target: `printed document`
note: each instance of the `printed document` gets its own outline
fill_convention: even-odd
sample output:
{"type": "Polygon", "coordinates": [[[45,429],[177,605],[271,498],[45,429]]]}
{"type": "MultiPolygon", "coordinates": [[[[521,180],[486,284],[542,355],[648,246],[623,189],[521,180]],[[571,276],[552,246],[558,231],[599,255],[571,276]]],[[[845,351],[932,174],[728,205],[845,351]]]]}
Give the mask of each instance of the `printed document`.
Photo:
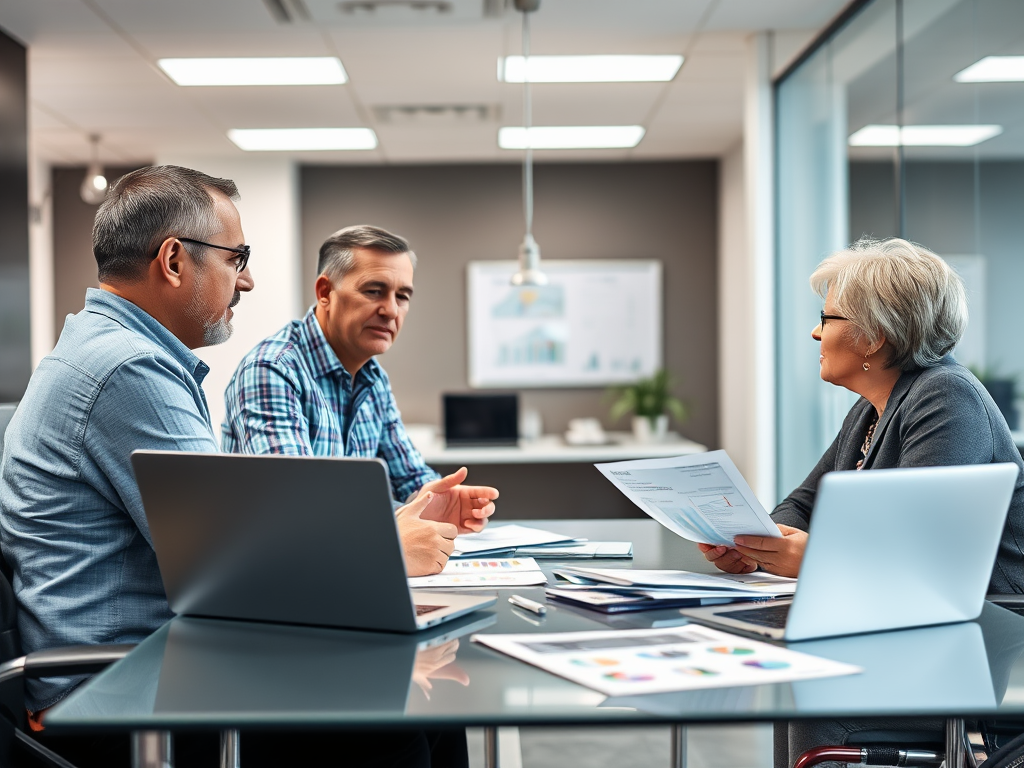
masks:
{"type": "Polygon", "coordinates": [[[774,598],[794,595],[798,579],[766,573],[711,575],[678,570],[665,570],[611,569],[576,567],[567,567],[553,571],[556,575],[578,584],[583,581],[599,584],[602,589],[609,585],[637,589],[657,590],[694,596],[720,596],[733,595],[747,599],[774,598]]]}
{"type": "Polygon", "coordinates": [[[547,583],[547,578],[534,558],[518,558],[449,560],[441,572],[435,575],[408,578],[410,587],[418,588],[490,587],[495,588],[542,585],[547,583]]]}
{"type": "Polygon", "coordinates": [[[629,499],[653,518],[680,536],[694,542],[731,546],[736,535],[782,536],[780,532],[724,450],[671,458],[627,461],[594,465],[629,499]]]}
{"type": "Polygon", "coordinates": [[[610,696],[624,696],[698,689],[775,683],[860,673],[861,668],[695,625],[688,625],[678,628],[506,635],[477,633],[472,640],[556,675],[610,696]]]}

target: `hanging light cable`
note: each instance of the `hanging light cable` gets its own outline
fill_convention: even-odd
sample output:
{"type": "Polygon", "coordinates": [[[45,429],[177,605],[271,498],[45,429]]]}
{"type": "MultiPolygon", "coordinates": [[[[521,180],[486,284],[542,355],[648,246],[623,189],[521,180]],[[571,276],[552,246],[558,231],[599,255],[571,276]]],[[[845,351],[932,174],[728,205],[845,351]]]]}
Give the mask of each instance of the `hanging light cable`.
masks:
{"type": "Polygon", "coordinates": [[[526,233],[519,249],[519,270],[513,275],[511,283],[518,286],[546,285],[548,281],[546,276],[540,269],[540,249],[532,234],[533,212],[533,160],[530,130],[532,123],[532,108],[529,71],[530,39],[530,29],[529,14],[539,8],[540,0],[514,0],[515,7],[523,14],[522,42],[524,69],[523,112],[526,141],[523,170],[523,202],[526,233]]]}
{"type": "Polygon", "coordinates": [[[83,202],[92,205],[98,205],[104,201],[107,192],[108,184],[99,161],[99,146],[100,136],[95,133],[88,137],[92,145],[92,159],[86,171],[80,190],[80,195],[83,202]]]}

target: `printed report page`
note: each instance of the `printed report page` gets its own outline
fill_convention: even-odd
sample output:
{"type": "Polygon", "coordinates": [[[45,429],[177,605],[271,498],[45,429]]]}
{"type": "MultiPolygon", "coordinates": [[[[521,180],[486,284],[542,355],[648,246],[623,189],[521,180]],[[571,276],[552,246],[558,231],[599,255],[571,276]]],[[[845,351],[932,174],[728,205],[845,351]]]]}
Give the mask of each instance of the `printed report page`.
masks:
{"type": "Polygon", "coordinates": [[[782,536],[779,530],[724,450],[664,459],[636,460],[595,465],[614,485],[647,514],[680,536],[695,542],[731,546],[735,535],[782,536]]]}

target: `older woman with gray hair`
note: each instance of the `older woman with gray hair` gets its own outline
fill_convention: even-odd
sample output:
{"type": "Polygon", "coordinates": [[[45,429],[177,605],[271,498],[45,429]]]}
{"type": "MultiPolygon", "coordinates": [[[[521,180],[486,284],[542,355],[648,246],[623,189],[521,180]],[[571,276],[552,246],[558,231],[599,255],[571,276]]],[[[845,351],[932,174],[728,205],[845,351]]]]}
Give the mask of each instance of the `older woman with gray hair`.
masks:
{"type": "MultiPolygon", "coordinates": [[[[818,482],[829,471],[1012,462],[1024,467],[1005,420],[982,384],[950,355],[966,329],[968,314],[965,293],[960,277],[940,258],[923,247],[901,239],[877,240],[864,239],[824,260],[810,277],[811,285],[825,303],[811,337],[820,343],[820,377],[861,396],[845,419],[840,432],[805,481],[774,509],[772,516],[784,534],[782,538],[737,536],[734,548],[700,545],[705,557],[726,572],[743,573],[760,568],[779,575],[797,576],[802,561],[818,482]]],[[[990,592],[1024,592],[1024,554],[1017,542],[1024,542],[1024,473],[1016,484],[990,585],[990,592]]]]}
{"type": "MultiPolygon", "coordinates": [[[[782,538],[736,536],[734,548],[699,545],[707,558],[724,571],[743,574],[759,568],[781,575],[796,576],[800,569],[817,488],[822,475],[830,471],[1011,462],[1024,467],[1005,420],[982,384],[950,355],[966,329],[968,314],[963,282],[941,258],[922,247],[901,239],[877,240],[864,239],[824,260],[811,276],[811,285],[825,303],[811,336],[820,343],[820,378],[860,395],[836,437],[805,481],[774,509],[772,516],[783,534],[782,538]]],[[[865,730],[908,730],[941,731],[942,721],[925,719],[896,721],[879,719],[775,724],[775,768],[788,768],[805,750],[825,744],[845,744],[852,733],[865,730]]],[[[1024,592],[1024,554],[1017,542],[1024,542],[1024,476],[1019,474],[990,583],[990,593],[1024,592]]],[[[899,546],[914,546],[913,541],[895,545],[889,556],[899,557],[899,546]]],[[[965,526],[970,524],[970,509],[964,509],[965,526]]]]}

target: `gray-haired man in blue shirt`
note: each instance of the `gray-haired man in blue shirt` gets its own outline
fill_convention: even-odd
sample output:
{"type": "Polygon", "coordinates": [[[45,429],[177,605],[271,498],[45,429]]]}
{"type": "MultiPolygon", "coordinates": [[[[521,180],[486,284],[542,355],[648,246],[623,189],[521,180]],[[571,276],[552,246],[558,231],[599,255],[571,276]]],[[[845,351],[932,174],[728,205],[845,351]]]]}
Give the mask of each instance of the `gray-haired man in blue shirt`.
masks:
{"type": "MultiPolygon", "coordinates": [[[[232,199],[238,199],[235,183],[183,168],[167,166],[140,169],[116,181],[96,216],[92,238],[101,289],[88,289],[84,310],[68,318],[55,348],[37,367],[7,432],[0,472],[0,543],[14,576],[20,634],[24,652],[72,644],[140,641],[171,617],[129,457],[134,449],[218,451],[201,382],[210,369],[190,350],[225,341],[231,334],[232,307],[254,286],[239,216],[232,199]]],[[[68,694],[72,680],[51,678],[29,683],[29,709],[44,710],[68,694]]]]}

